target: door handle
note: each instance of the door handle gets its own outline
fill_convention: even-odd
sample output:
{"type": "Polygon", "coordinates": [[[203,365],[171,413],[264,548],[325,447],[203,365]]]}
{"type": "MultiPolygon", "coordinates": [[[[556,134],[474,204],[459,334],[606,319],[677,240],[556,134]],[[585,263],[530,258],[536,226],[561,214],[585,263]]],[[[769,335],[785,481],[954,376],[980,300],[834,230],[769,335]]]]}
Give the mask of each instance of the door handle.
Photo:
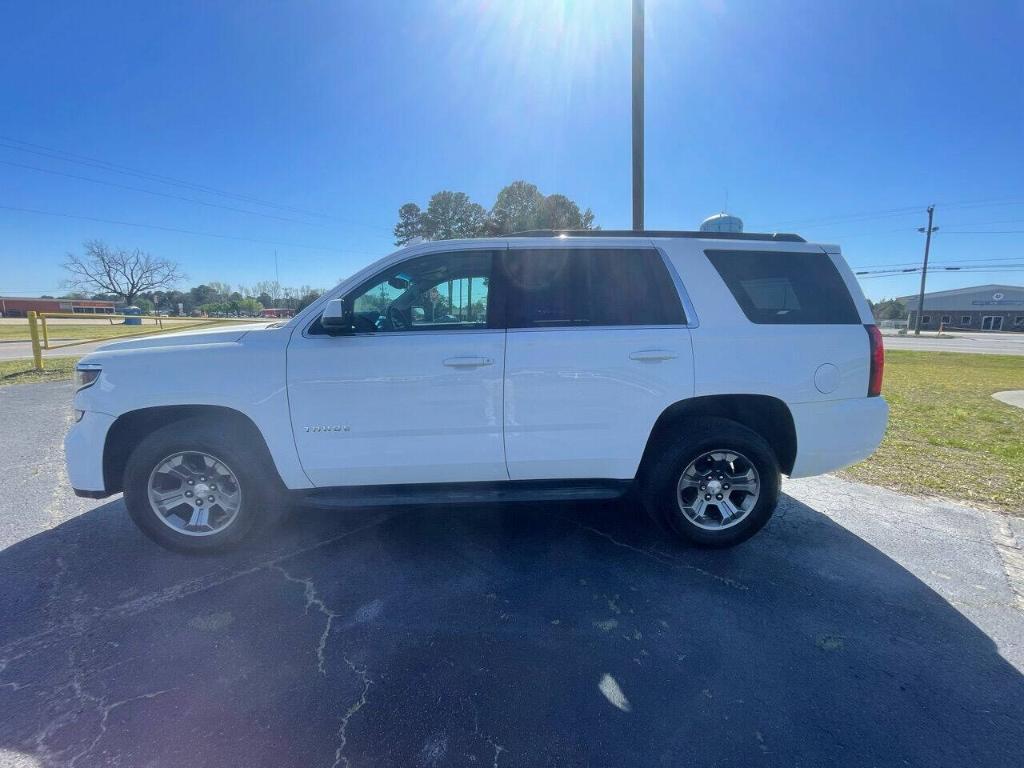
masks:
{"type": "Polygon", "coordinates": [[[651,349],[647,350],[641,350],[630,353],[629,358],[635,361],[663,361],[677,358],[678,354],[670,350],[660,349],[651,349]]]}
{"type": "Polygon", "coordinates": [[[448,358],[443,361],[443,365],[447,367],[458,368],[469,368],[486,366],[494,364],[494,359],[483,357],[461,356],[448,358]]]}

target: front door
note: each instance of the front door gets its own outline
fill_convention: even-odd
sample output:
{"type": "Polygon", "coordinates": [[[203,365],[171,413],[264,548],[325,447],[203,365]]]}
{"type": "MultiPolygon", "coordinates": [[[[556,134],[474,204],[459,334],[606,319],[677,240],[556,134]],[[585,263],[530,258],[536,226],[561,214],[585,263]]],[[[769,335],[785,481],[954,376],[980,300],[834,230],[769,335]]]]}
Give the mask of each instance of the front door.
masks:
{"type": "Polygon", "coordinates": [[[1001,331],[1003,323],[1003,316],[983,316],[982,323],[982,329],[990,331],[1001,331]]]}
{"type": "Polygon", "coordinates": [[[288,349],[288,386],[293,432],[302,466],[314,486],[331,486],[507,480],[502,435],[502,401],[505,331],[488,320],[490,275],[495,256],[492,251],[465,250],[419,256],[393,266],[350,292],[343,302],[352,315],[351,333],[329,336],[317,322],[293,336],[288,349]]]}
{"type": "Polygon", "coordinates": [[[540,249],[511,245],[503,260],[502,285],[507,288],[506,311],[508,326],[505,384],[505,441],[509,475],[512,480],[586,478],[632,479],[655,421],[668,404],[693,394],[693,364],[690,335],[678,293],[661,254],[652,247],[637,248],[635,241],[602,240],[599,245],[574,242],[570,247],[540,249]]]}

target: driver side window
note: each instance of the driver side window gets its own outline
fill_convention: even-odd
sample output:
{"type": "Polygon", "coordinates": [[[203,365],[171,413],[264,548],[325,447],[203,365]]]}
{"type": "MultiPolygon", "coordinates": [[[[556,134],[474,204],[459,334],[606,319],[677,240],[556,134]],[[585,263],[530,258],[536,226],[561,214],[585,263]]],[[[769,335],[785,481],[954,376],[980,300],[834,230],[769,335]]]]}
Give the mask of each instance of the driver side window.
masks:
{"type": "Polygon", "coordinates": [[[403,332],[425,330],[457,330],[487,328],[488,301],[493,255],[490,251],[458,251],[450,253],[436,253],[408,260],[369,280],[345,298],[345,307],[351,314],[355,333],[403,332]]]}

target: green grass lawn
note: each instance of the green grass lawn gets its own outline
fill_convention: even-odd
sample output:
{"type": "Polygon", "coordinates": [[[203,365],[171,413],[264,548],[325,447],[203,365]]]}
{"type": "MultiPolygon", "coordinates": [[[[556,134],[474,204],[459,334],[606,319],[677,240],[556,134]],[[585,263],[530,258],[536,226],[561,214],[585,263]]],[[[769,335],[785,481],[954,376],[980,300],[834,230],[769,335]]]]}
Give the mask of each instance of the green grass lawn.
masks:
{"type": "MultiPolygon", "coordinates": [[[[117,338],[122,336],[143,334],[149,332],[160,332],[160,329],[151,318],[145,318],[142,326],[127,326],[120,323],[112,324],[107,320],[99,320],[69,324],[62,324],[56,320],[47,322],[47,330],[51,343],[59,344],[61,340],[76,340],[117,338]]],[[[29,327],[27,320],[22,322],[0,324],[0,341],[30,341],[29,327]]],[[[165,319],[163,323],[163,332],[186,330],[197,326],[201,321],[188,321],[165,319]]],[[[214,327],[215,322],[200,327],[214,327]]],[[[42,339],[42,329],[40,324],[40,339],[42,339]]]]}
{"type": "Polygon", "coordinates": [[[1024,388],[1024,357],[895,350],[887,352],[883,392],[891,408],[889,426],[881,447],[871,458],[839,473],[849,478],[911,493],[937,495],[1024,515],[1024,410],[993,400],[992,392],[1024,388]]]}
{"type": "Polygon", "coordinates": [[[74,366],[79,357],[49,357],[44,359],[44,371],[34,371],[32,359],[26,360],[0,361],[0,386],[14,384],[69,380],[73,377],[74,366]]]}

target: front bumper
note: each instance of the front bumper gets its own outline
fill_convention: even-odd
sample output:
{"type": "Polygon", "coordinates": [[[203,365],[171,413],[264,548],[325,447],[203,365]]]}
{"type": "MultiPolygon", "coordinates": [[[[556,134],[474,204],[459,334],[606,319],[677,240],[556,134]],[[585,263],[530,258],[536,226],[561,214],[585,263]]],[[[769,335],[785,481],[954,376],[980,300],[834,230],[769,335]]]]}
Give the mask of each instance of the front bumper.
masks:
{"type": "Polygon", "coordinates": [[[882,397],[867,397],[854,399],[794,404],[790,406],[797,437],[797,455],[791,477],[806,477],[837,470],[867,458],[876,450],[884,435],[888,418],[888,405],[882,397]]]}
{"type": "Polygon", "coordinates": [[[65,457],[69,482],[77,495],[92,498],[102,498],[110,494],[106,491],[103,469],[103,458],[106,436],[115,418],[106,414],[93,411],[85,411],[81,420],[72,425],[64,440],[65,457]]]}

